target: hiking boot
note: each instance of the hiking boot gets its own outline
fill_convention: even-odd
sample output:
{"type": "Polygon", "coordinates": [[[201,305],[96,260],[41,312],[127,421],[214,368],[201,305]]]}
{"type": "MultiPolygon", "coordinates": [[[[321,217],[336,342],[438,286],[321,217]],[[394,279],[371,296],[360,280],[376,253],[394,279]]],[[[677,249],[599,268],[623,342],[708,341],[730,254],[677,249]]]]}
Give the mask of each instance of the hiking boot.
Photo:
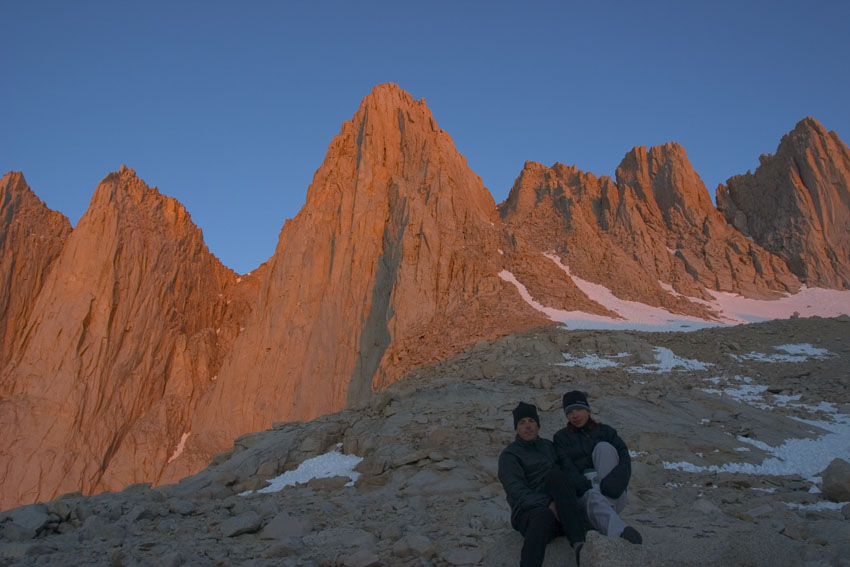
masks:
{"type": "Polygon", "coordinates": [[[642,537],[637,530],[630,526],[626,526],[620,536],[622,538],[633,544],[642,544],[642,537]]]}

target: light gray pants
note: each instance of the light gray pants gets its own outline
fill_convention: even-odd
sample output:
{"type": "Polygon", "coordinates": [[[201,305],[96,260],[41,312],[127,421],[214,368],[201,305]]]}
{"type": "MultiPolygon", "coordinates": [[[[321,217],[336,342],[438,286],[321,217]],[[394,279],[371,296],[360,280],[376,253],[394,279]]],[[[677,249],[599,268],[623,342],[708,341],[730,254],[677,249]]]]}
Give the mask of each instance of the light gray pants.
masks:
{"type": "MultiPolygon", "coordinates": [[[[605,535],[612,536],[620,536],[627,525],[618,515],[627,504],[627,493],[625,492],[617,499],[608,498],[601,493],[598,484],[584,493],[578,500],[579,509],[584,511],[592,528],[605,535]]],[[[616,450],[610,443],[600,442],[595,446],[592,456],[593,463],[600,481],[607,476],[619,462],[619,457],[616,450]]]]}

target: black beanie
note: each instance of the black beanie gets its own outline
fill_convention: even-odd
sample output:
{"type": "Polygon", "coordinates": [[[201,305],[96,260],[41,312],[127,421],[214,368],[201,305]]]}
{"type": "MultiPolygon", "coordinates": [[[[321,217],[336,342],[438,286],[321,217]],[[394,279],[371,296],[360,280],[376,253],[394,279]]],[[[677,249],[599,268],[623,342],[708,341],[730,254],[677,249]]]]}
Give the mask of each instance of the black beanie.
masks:
{"type": "Polygon", "coordinates": [[[539,428],[540,422],[536,406],[524,402],[520,402],[513,411],[514,428],[516,429],[518,424],[521,419],[528,417],[532,418],[537,424],[539,428]]]}
{"type": "Polygon", "coordinates": [[[590,411],[586,393],[576,390],[565,393],[563,397],[563,409],[565,414],[569,413],[570,410],[575,409],[583,409],[590,411]]]}

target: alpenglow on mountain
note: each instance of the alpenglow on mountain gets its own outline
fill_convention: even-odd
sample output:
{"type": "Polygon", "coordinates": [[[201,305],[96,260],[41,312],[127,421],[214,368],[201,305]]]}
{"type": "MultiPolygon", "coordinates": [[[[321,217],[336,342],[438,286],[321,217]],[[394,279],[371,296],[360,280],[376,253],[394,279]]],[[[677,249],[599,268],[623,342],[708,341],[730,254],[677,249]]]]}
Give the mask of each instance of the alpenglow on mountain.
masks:
{"type": "Polygon", "coordinates": [[[763,299],[799,292],[801,285],[850,290],[850,150],[812,118],[803,119],[754,173],[734,177],[718,189],[718,209],[678,143],[629,150],[611,180],[558,163],[550,167],[526,161],[506,201],[498,205],[424,104],[393,84],[377,85],[331,143],[298,215],[284,224],[273,257],[249,275],[234,274],[210,253],[184,206],[145,184],[131,168],[110,173],[98,184],[88,210],[73,229],[63,215],[49,210],[30,190],[21,173],[7,173],[0,182],[0,261],[3,265],[0,398],[0,509],[53,498],[62,493],[114,491],[135,482],[168,483],[199,471],[239,436],[289,420],[303,420],[366,403],[371,395],[416,368],[454,356],[478,342],[554,323],[521,296],[517,281],[539,306],[617,317],[579,289],[571,275],[605,286],[618,297],[710,320],[718,316],[702,301],[718,290],[763,299]]]}

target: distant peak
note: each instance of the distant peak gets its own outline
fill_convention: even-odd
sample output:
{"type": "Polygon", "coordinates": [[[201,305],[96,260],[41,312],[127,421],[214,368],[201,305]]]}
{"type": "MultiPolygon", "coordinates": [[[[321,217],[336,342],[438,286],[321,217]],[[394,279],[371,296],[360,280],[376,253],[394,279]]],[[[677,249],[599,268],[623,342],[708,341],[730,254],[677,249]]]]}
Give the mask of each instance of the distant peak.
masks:
{"type": "Polygon", "coordinates": [[[811,116],[807,116],[798,122],[792,130],[783,136],[777,149],[777,154],[782,154],[789,151],[795,154],[814,148],[822,148],[818,151],[826,151],[822,144],[829,137],[829,133],[820,122],[811,116]]]}
{"type": "Polygon", "coordinates": [[[375,110],[379,110],[392,111],[399,108],[405,109],[420,105],[425,108],[428,108],[424,99],[415,100],[412,95],[394,83],[383,83],[375,86],[369,94],[365,96],[361,104],[361,109],[366,108],[371,108],[375,110]]]}
{"type": "Polygon", "coordinates": [[[122,164],[118,172],[120,175],[124,176],[137,177],[137,175],[134,169],[128,167],[124,164],[122,164]]]}
{"type": "Polygon", "coordinates": [[[546,166],[539,162],[531,160],[526,160],[524,164],[523,171],[537,171],[549,169],[546,166]]]}
{"type": "Polygon", "coordinates": [[[28,187],[24,176],[21,171],[9,171],[0,179],[0,183],[13,189],[19,189],[28,187]]]}
{"type": "Polygon", "coordinates": [[[794,129],[795,132],[799,132],[814,131],[820,133],[824,133],[827,131],[820,122],[811,116],[807,116],[801,120],[797,123],[794,129]]]}
{"type": "Polygon", "coordinates": [[[412,95],[395,83],[387,82],[389,83],[384,83],[376,84],[367,96],[366,98],[400,97],[412,100],[412,95]]]}
{"type": "Polygon", "coordinates": [[[405,90],[401,88],[398,84],[390,82],[385,83],[380,83],[375,85],[369,95],[374,95],[378,96],[384,93],[403,93],[410,96],[405,90]]]}
{"type": "Polygon", "coordinates": [[[660,149],[656,151],[662,151],[666,153],[686,153],[684,147],[679,143],[674,141],[670,141],[660,145],[661,146],[654,146],[650,148],[650,152],[658,148],[660,149]]]}

